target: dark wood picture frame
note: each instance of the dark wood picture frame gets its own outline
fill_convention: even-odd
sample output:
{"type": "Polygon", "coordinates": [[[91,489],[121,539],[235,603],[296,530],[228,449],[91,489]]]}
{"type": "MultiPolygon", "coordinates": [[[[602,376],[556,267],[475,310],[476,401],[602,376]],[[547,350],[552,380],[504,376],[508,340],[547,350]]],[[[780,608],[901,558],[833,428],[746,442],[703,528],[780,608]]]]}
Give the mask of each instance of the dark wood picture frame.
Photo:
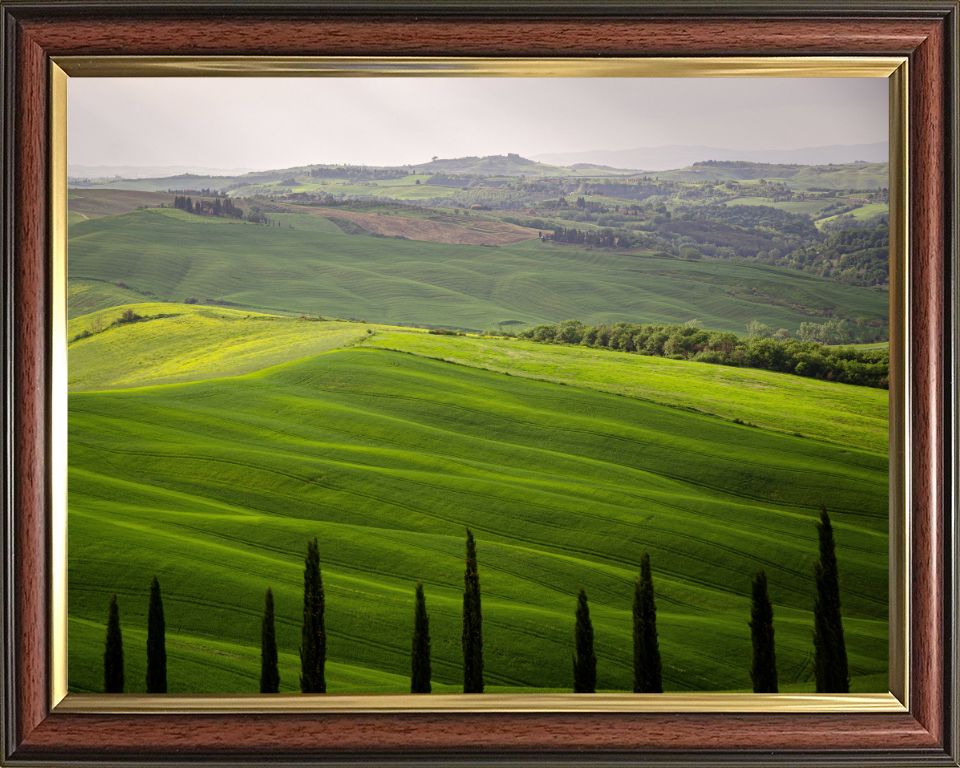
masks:
{"type": "Polygon", "coordinates": [[[458,4],[301,3],[236,0],[229,2],[70,0],[39,2],[0,1],[2,16],[2,314],[3,418],[2,723],[0,762],[6,765],[261,763],[495,764],[960,765],[957,658],[957,131],[958,5],[957,1],[712,2],[518,5],[508,3],[458,4]],[[908,340],[912,430],[909,613],[909,712],[870,714],[473,713],[177,714],[124,715],[59,713],[50,707],[50,397],[49,64],[52,56],[136,55],[521,56],[907,56],[909,63],[909,263],[912,334],[908,340]]]}

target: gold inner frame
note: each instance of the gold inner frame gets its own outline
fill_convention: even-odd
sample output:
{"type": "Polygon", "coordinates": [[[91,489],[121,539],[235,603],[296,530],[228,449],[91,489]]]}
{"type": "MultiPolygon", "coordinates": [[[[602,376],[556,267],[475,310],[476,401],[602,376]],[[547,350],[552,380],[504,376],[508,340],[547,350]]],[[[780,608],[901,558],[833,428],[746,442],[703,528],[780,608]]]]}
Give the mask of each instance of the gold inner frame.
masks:
{"type": "Polygon", "coordinates": [[[441,712],[693,712],[732,713],[761,712],[908,712],[910,635],[909,606],[911,513],[908,505],[910,481],[909,345],[908,174],[908,65],[906,57],[738,57],[718,58],[502,59],[431,57],[254,57],[94,56],[90,57],[53,57],[50,64],[50,110],[49,229],[51,241],[51,432],[50,619],[51,709],[66,713],[153,713],[336,712],[340,713],[441,712]],[[67,515],[67,84],[69,77],[884,77],[889,79],[890,203],[890,368],[889,433],[890,437],[889,692],[873,694],[760,694],[700,693],[630,694],[431,694],[340,694],[208,695],[68,694],[67,515]]]}

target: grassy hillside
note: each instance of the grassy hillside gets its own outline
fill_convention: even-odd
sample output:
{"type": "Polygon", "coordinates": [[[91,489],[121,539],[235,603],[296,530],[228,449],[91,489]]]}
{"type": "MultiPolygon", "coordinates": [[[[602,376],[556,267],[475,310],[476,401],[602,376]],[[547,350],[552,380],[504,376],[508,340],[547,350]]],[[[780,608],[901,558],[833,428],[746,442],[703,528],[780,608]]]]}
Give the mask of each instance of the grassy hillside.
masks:
{"type": "Polygon", "coordinates": [[[423,173],[444,173],[475,174],[489,176],[509,175],[514,176],[522,175],[529,176],[622,176],[636,174],[636,170],[625,170],[590,164],[578,164],[571,167],[555,166],[527,159],[514,154],[477,157],[466,157],[447,159],[439,159],[412,167],[423,173]]]}
{"type": "Polygon", "coordinates": [[[69,385],[71,390],[100,389],[186,381],[238,375],[354,343],[367,336],[368,326],[354,323],[316,321],[178,304],[133,304],[101,311],[70,321],[67,338],[99,326],[105,330],[69,345],[69,385]],[[157,315],[173,315],[110,327],[124,308],[146,318],[157,315]]]}
{"type": "Polygon", "coordinates": [[[850,216],[855,219],[867,219],[880,214],[889,214],[889,206],[886,204],[867,204],[846,214],[841,214],[824,218],[816,221],[816,225],[820,227],[827,222],[832,221],[843,215],[850,216]]]}
{"type": "Polygon", "coordinates": [[[822,209],[837,202],[836,198],[820,198],[798,201],[774,201],[768,198],[754,197],[737,197],[726,204],[731,205],[742,205],[765,206],[787,211],[791,213],[804,213],[815,217],[822,209]]]}
{"type": "Polygon", "coordinates": [[[709,180],[728,180],[751,181],[762,179],[784,181],[790,188],[803,189],[815,188],[838,189],[869,189],[889,186],[889,163],[856,163],[833,165],[790,165],[729,161],[710,163],[697,163],[686,168],[658,173],[659,178],[679,181],[694,182],[709,180]]]}
{"type": "MultiPolygon", "coordinates": [[[[69,338],[95,327],[99,319],[106,331],[70,344],[70,390],[120,388],[239,375],[328,350],[359,343],[518,376],[618,394],[732,420],[737,418],[760,427],[886,453],[888,397],[884,391],[752,369],[742,369],[610,351],[485,337],[443,337],[405,329],[331,321],[319,322],[189,305],[133,304],[104,310],[70,321],[69,338]],[[143,316],[166,314],[173,316],[113,327],[109,324],[127,308],[143,316]]],[[[860,345],[870,349],[886,345],[860,345]]]]}
{"type": "Polygon", "coordinates": [[[361,347],[328,353],[238,377],[122,391],[74,393],[70,398],[70,688],[97,691],[108,594],[118,592],[131,667],[127,691],[142,690],[142,637],[150,578],[156,573],[164,589],[172,691],[255,692],[262,595],[269,584],[276,593],[282,680],[287,690],[296,683],[303,554],[307,537],[318,536],[326,594],[331,690],[403,690],[408,669],[414,583],[424,579],[433,639],[435,681],[455,687],[458,681],[464,526],[477,533],[482,584],[487,680],[492,685],[569,690],[576,586],[587,588],[597,639],[599,689],[631,688],[630,603],[640,552],[650,550],[656,582],[665,683],[668,690],[749,689],[749,582],[757,567],[767,569],[776,615],[778,664],[784,685],[810,680],[816,500],[826,500],[835,521],[852,674],[873,676],[880,690],[887,661],[887,464],[885,455],[769,432],[614,394],[511,376],[391,351],[361,347]]]}
{"type": "Polygon", "coordinates": [[[796,333],[802,321],[824,322],[835,315],[887,318],[887,295],[788,270],[758,265],[711,261],[689,262],[640,254],[607,253],[532,241],[498,248],[343,235],[251,225],[200,226],[152,211],[137,212],[73,224],[70,229],[70,277],[122,282],[139,291],[150,291],[159,299],[181,302],[186,298],[227,300],[246,309],[313,313],[385,323],[414,323],[482,330],[510,320],[525,325],[576,318],[588,323],[625,321],[685,322],[696,317],[708,328],[742,333],[751,319],[796,333]]]}
{"type": "MultiPolygon", "coordinates": [[[[119,287],[115,283],[92,279],[73,278],[69,280],[67,300],[68,318],[72,320],[86,315],[99,312],[105,309],[124,305],[141,303],[145,300],[144,296],[128,288],[119,287]]],[[[88,326],[74,328],[69,329],[68,337],[72,337],[88,326]]]]}
{"type": "Polygon", "coordinates": [[[888,392],[765,371],[635,355],[623,352],[491,338],[445,337],[402,331],[387,330],[370,337],[365,344],[479,368],[622,395],[721,417],[731,421],[736,418],[764,428],[810,437],[882,453],[888,452],[888,392]]]}
{"type": "MultiPolygon", "coordinates": [[[[75,180],[71,182],[71,188],[78,190],[112,190],[167,193],[169,189],[180,190],[194,190],[205,189],[218,190],[235,185],[240,177],[223,177],[201,176],[193,174],[182,174],[176,176],[156,178],[98,180],[90,182],[79,182],[75,180]]],[[[257,174],[247,174],[251,178],[257,174]]],[[[171,201],[173,195],[169,194],[171,201]]]]}
{"type": "Polygon", "coordinates": [[[86,219],[120,214],[134,210],[140,206],[158,206],[162,203],[172,205],[175,196],[166,192],[157,192],[147,191],[141,192],[107,188],[97,188],[79,189],[73,188],[68,191],[68,208],[71,213],[83,214],[86,219]]]}

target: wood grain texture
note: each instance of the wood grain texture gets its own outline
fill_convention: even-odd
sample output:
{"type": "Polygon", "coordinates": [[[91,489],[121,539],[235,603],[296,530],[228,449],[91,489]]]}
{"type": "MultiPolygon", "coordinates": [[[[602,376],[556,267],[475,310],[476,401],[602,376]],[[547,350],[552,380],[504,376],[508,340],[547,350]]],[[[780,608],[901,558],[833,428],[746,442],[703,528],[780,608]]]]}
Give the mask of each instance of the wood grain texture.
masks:
{"type": "Polygon", "coordinates": [[[365,753],[394,755],[413,752],[495,754],[500,753],[631,752],[678,749],[769,750],[797,750],[934,749],[938,744],[910,715],[827,715],[798,717],[779,715],[448,715],[373,715],[135,716],[53,715],[31,734],[24,756],[42,758],[50,749],[66,747],[81,756],[120,757],[160,750],[187,750],[225,757],[258,753],[268,743],[270,756],[286,755],[365,753]]]}
{"type": "Polygon", "coordinates": [[[945,149],[944,101],[945,95],[943,32],[937,28],[913,54],[910,63],[914,74],[910,83],[911,118],[910,135],[911,213],[911,283],[919,288],[912,297],[912,384],[914,392],[913,416],[912,507],[914,511],[913,543],[911,708],[918,721],[938,740],[943,739],[943,667],[944,659],[942,611],[944,573],[943,568],[945,522],[943,423],[950,415],[944,411],[944,300],[946,211],[944,195],[945,149]]]}
{"type": "Polygon", "coordinates": [[[19,196],[15,202],[16,209],[14,289],[17,297],[14,322],[16,366],[14,371],[15,413],[15,471],[16,543],[19,555],[15,569],[18,630],[16,642],[18,728],[21,740],[47,716],[48,667],[47,662],[47,598],[46,557],[48,493],[47,472],[47,358],[48,354],[46,212],[46,60],[42,48],[22,39],[17,52],[18,67],[23,76],[17,107],[17,132],[21,140],[17,146],[16,169],[19,196]]]}
{"type": "Polygon", "coordinates": [[[197,759],[306,760],[388,756],[415,761],[423,756],[451,756],[457,759],[539,755],[560,760],[684,753],[692,757],[738,753],[744,765],[772,753],[809,755],[829,749],[850,758],[875,753],[877,763],[929,762],[948,766],[944,750],[943,556],[944,488],[944,316],[944,278],[948,253],[944,185],[946,98],[944,21],[933,18],[789,19],[530,18],[526,19],[347,17],[332,14],[272,19],[230,16],[204,18],[55,16],[52,11],[45,18],[25,17],[20,26],[18,87],[17,320],[17,626],[17,760],[143,760],[171,754],[197,759]],[[45,391],[47,283],[45,204],[46,55],[181,54],[309,55],[472,55],[509,56],[835,54],[911,55],[912,283],[914,476],[912,708],[911,715],[393,715],[113,716],[48,714],[45,528],[48,488],[45,477],[47,444],[45,391]]]}
{"type": "Polygon", "coordinates": [[[145,19],[30,20],[23,23],[25,34],[52,55],[163,54],[277,55],[356,55],[631,56],[817,54],[875,55],[910,52],[923,42],[937,25],[929,20],[861,21],[855,24],[837,19],[819,19],[801,22],[749,19],[555,19],[551,20],[445,19],[396,19],[384,18],[344,19],[333,16],[321,19],[159,19],[149,22],[145,19]]]}

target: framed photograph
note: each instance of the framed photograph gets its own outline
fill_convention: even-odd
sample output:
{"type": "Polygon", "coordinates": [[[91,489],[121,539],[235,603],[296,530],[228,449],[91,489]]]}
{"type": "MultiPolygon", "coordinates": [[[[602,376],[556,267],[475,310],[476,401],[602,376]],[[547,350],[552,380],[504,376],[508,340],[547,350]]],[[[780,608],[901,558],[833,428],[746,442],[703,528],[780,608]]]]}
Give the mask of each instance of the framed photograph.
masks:
{"type": "Polygon", "coordinates": [[[960,765],[957,657],[957,2],[887,2],[873,6],[639,3],[614,6],[236,5],[3,2],[4,523],[2,764],[483,764],[492,763],[960,765]]]}

